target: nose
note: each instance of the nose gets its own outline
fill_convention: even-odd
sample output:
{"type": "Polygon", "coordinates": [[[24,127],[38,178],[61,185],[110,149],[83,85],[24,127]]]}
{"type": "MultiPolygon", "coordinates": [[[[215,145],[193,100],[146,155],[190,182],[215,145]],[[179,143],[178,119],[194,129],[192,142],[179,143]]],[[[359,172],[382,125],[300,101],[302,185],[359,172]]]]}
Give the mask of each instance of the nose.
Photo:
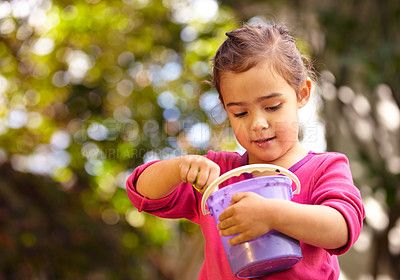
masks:
{"type": "Polygon", "coordinates": [[[261,122],[257,122],[253,124],[252,129],[252,130],[256,132],[260,131],[265,130],[269,127],[268,123],[265,121],[261,122]]]}
{"type": "Polygon", "coordinates": [[[252,123],[252,130],[256,132],[257,132],[268,129],[269,127],[269,125],[267,119],[260,114],[256,116],[255,116],[252,123]]]}

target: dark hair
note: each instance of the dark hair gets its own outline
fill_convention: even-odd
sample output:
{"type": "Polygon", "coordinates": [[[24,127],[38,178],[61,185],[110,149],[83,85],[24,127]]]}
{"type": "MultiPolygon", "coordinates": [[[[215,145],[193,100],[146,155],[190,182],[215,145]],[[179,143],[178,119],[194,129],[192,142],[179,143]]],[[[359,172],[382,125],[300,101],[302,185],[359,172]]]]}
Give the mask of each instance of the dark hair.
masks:
{"type": "Polygon", "coordinates": [[[293,37],[289,33],[288,28],[281,24],[264,24],[258,23],[256,24],[244,24],[241,28],[225,33],[228,37],[218,49],[213,59],[213,79],[211,83],[219,93],[221,101],[223,102],[220,90],[220,83],[223,72],[232,72],[239,73],[244,72],[261,63],[267,63],[268,67],[283,77],[286,81],[297,93],[305,79],[308,77],[309,71],[303,61],[302,57],[297,48],[293,37]]]}

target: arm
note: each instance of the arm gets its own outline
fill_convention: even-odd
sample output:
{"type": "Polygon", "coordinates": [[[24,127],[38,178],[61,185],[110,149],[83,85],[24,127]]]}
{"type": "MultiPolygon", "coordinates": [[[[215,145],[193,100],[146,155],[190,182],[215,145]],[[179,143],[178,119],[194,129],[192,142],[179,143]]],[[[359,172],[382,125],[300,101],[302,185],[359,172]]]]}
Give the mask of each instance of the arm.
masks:
{"type": "MultiPolygon", "coordinates": [[[[354,186],[347,158],[343,154],[333,153],[327,153],[314,156],[302,170],[309,170],[302,175],[310,179],[306,186],[308,196],[303,204],[286,201],[267,199],[260,196],[254,196],[249,193],[243,196],[235,196],[231,206],[234,206],[236,214],[228,213],[222,215],[222,221],[234,218],[227,223],[220,226],[224,230],[236,224],[241,226],[240,230],[233,228],[228,234],[222,232],[225,236],[247,231],[245,237],[240,237],[239,242],[253,239],[273,229],[280,231],[305,243],[326,249],[332,254],[342,254],[349,250],[359,236],[361,231],[365,212],[359,190],[354,186]],[[247,221],[253,221],[250,225],[242,226],[247,221]],[[240,218],[239,213],[247,213],[240,218]],[[253,229],[250,233],[246,228],[253,229]],[[254,213],[259,214],[255,217],[254,213]]],[[[237,239],[233,242],[238,243],[237,239]]]]}
{"type": "Polygon", "coordinates": [[[231,245],[236,244],[250,240],[260,236],[273,229],[274,229],[303,242],[315,246],[327,249],[334,249],[344,246],[348,240],[348,230],[346,221],[339,211],[331,207],[320,205],[310,205],[300,204],[289,201],[274,199],[266,199],[254,193],[249,192],[235,194],[232,198],[231,205],[221,214],[218,226],[222,236],[226,236],[241,233],[229,241],[231,245]]]}
{"type": "Polygon", "coordinates": [[[171,159],[157,162],[151,165],[144,170],[137,180],[136,187],[137,192],[143,196],[152,199],[157,199],[165,197],[174,191],[177,186],[181,183],[179,174],[179,170],[180,158],[175,158],[171,159]]]}
{"type": "Polygon", "coordinates": [[[184,182],[194,184],[200,192],[204,192],[208,185],[219,176],[220,169],[217,164],[205,157],[194,155],[185,156],[157,162],[146,168],[137,180],[136,188],[138,193],[145,197],[152,199],[157,199],[165,197],[172,193],[180,183],[184,182]]]}

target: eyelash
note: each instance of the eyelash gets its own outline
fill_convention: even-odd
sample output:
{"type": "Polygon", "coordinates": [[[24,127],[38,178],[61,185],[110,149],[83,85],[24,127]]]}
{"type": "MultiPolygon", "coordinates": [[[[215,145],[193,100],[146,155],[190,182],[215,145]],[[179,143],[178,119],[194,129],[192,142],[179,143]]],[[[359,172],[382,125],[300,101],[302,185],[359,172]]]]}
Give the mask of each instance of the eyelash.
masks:
{"type": "Polygon", "coordinates": [[[239,118],[244,116],[248,113],[247,112],[243,112],[238,114],[233,114],[235,118],[236,117],[239,118]]]}
{"type": "MultiPolygon", "coordinates": [[[[274,111],[278,110],[281,106],[281,104],[278,104],[278,105],[270,107],[268,107],[264,108],[268,111],[274,111]]],[[[238,118],[243,117],[248,113],[246,112],[241,112],[243,113],[233,114],[233,116],[238,118]]]]}
{"type": "Polygon", "coordinates": [[[271,111],[275,111],[278,110],[281,106],[281,104],[278,104],[278,105],[270,107],[265,108],[269,110],[271,111]]]}

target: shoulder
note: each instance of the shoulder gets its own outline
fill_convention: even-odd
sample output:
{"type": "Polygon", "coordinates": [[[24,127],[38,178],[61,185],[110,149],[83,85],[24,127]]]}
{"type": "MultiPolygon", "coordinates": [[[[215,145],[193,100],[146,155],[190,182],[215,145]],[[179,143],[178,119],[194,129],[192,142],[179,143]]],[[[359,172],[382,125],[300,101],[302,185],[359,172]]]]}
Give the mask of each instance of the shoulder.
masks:
{"type": "Polygon", "coordinates": [[[348,179],[352,178],[351,171],[348,158],[343,154],[335,152],[326,152],[322,153],[314,153],[312,157],[294,173],[299,176],[310,178],[312,179],[314,183],[322,177],[329,177],[338,179],[343,177],[348,179]]]}
{"type": "Polygon", "coordinates": [[[326,152],[322,153],[315,153],[310,162],[314,167],[325,167],[329,166],[333,164],[336,165],[336,164],[349,166],[349,162],[348,158],[344,154],[336,152],[326,152]]]}
{"type": "Polygon", "coordinates": [[[314,153],[314,157],[320,160],[333,159],[347,159],[346,155],[343,154],[338,152],[323,152],[321,153],[314,153]]]}
{"type": "Polygon", "coordinates": [[[314,183],[327,181],[332,182],[346,182],[353,185],[353,180],[348,158],[343,154],[335,152],[327,152],[323,153],[316,153],[309,162],[310,165],[306,169],[309,175],[312,179],[314,183]]]}

